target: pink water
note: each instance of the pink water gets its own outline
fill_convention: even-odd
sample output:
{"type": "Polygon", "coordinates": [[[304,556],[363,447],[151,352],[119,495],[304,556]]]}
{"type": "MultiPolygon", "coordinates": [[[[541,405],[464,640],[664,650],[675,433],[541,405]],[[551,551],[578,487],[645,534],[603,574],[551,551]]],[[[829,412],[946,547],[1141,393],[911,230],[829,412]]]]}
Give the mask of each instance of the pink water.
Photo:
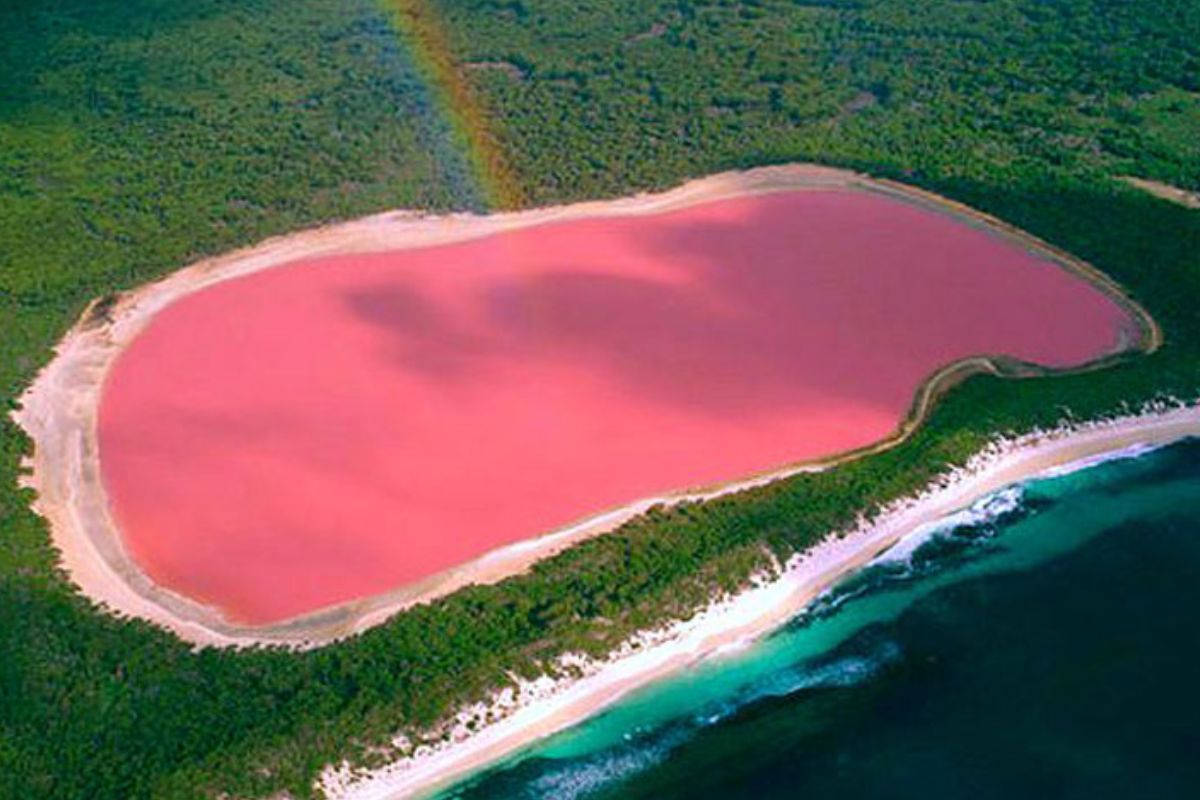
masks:
{"type": "Polygon", "coordinates": [[[226,282],[183,299],[159,314],[119,359],[104,390],[99,428],[103,476],[126,546],[154,581],[222,610],[233,621],[264,624],[391,589],[607,508],[670,490],[736,479],[765,469],[868,444],[896,428],[921,381],[945,363],[973,354],[1006,354],[1047,365],[1077,365],[1111,350],[1131,324],[1120,308],[1088,284],[1007,241],[958,221],[881,196],[849,191],[805,191],[721,201],[663,215],[558,223],[449,246],[299,263],[226,282]]]}

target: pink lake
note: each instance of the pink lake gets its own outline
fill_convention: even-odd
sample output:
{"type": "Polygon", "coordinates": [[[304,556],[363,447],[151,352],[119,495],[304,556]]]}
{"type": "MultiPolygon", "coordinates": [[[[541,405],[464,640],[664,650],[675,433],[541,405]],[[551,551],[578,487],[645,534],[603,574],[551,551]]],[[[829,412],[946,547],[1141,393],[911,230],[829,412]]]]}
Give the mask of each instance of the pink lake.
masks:
{"type": "Polygon", "coordinates": [[[159,584],[217,608],[231,621],[263,625],[398,587],[608,508],[669,491],[721,482],[875,442],[897,427],[922,380],[950,361],[977,354],[1003,354],[1055,367],[1080,364],[1110,352],[1137,333],[1122,308],[1091,285],[1003,237],[890,197],[852,190],[813,190],[743,197],[656,215],[552,223],[453,245],[301,262],[228,281],[189,296],[163,310],[118,359],[106,382],[99,416],[100,468],[129,555],[159,584]]]}

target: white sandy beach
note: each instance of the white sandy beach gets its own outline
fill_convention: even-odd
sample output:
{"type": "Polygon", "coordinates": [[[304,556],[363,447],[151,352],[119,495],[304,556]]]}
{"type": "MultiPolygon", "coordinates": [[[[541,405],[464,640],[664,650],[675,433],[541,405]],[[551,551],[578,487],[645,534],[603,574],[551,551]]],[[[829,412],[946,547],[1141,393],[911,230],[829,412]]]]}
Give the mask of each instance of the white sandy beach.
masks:
{"type": "Polygon", "coordinates": [[[329,797],[344,800],[378,800],[427,795],[542,738],[593,715],[631,691],[713,655],[740,648],[785,623],[840,578],[861,567],[909,535],[1005,487],[1047,473],[1083,467],[1121,453],[1138,454],[1200,433],[1200,407],[1160,405],[1129,416],[998,441],[963,469],[922,494],[902,502],[842,537],[833,537],[788,564],[782,575],[715,604],[688,622],[642,636],[611,659],[600,663],[571,662],[584,670],[581,679],[545,680],[498,694],[493,703],[462,711],[446,742],[416,748],[413,755],[376,771],[360,773],[345,765],[325,770],[320,786],[329,797]]]}

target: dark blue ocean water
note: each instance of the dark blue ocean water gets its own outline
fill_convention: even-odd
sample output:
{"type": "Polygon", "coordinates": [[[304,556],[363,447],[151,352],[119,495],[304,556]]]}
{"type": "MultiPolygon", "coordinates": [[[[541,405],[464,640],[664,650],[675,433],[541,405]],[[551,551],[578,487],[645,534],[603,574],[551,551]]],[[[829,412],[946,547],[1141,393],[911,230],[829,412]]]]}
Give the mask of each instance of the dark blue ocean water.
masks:
{"type": "Polygon", "coordinates": [[[1200,798],[1200,470],[1200,442],[1193,442],[1008,489],[850,578],[788,627],[738,655],[713,660],[640,692],[595,719],[547,740],[450,791],[449,796],[468,798],[1057,798],[1200,798]]]}

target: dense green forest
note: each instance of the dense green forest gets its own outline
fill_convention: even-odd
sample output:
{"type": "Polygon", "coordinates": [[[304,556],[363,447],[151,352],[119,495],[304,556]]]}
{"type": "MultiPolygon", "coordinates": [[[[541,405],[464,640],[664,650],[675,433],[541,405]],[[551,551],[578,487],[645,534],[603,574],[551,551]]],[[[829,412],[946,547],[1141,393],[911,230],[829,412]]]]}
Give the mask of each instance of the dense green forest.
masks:
{"type": "Polygon", "coordinates": [[[929,180],[956,175],[1008,181],[1031,170],[1055,168],[1093,177],[1131,173],[1193,188],[1200,186],[1197,131],[1200,120],[1199,4],[1191,0],[984,0],[649,0],[633,4],[602,0],[441,0],[455,48],[465,63],[510,63],[520,69],[471,72],[486,94],[519,173],[530,177],[528,191],[540,201],[625,192],[631,187],[668,185],[687,175],[777,161],[817,160],[929,180]]]}
{"type": "MultiPolygon", "coordinates": [[[[58,573],[46,530],[17,483],[27,441],[7,418],[0,425],[0,798],[107,798],[308,795],[322,765],[345,756],[369,763],[396,730],[421,728],[505,681],[508,670],[530,675],[567,648],[603,654],[635,629],[691,613],[717,590],[735,588],[773,556],[784,557],[967,458],[995,433],[1101,414],[1164,395],[1196,396],[1200,372],[1200,214],[1144,195],[1111,178],[1129,173],[1200,189],[1200,2],[1093,0],[851,0],[623,3],[594,0],[441,0],[433,8],[528,197],[537,202],[629,192],[724,168],[793,160],[825,161],[907,180],[979,207],[1083,257],[1124,283],[1164,326],[1167,344],[1155,354],[1090,373],[1015,381],[977,376],[950,392],[916,436],[887,453],[700,505],[657,511],[495,586],[472,588],[406,613],[350,641],[309,652],[193,650],[158,629],[98,612],[58,573]]],[[[193,259],[295,228],[391,207],[470,208],[483,203],[464,154],[383,9],[366,0],[10,0],[0,8],[0,388],[9,408],[90,298],[140,283],[193,259]]]]}

